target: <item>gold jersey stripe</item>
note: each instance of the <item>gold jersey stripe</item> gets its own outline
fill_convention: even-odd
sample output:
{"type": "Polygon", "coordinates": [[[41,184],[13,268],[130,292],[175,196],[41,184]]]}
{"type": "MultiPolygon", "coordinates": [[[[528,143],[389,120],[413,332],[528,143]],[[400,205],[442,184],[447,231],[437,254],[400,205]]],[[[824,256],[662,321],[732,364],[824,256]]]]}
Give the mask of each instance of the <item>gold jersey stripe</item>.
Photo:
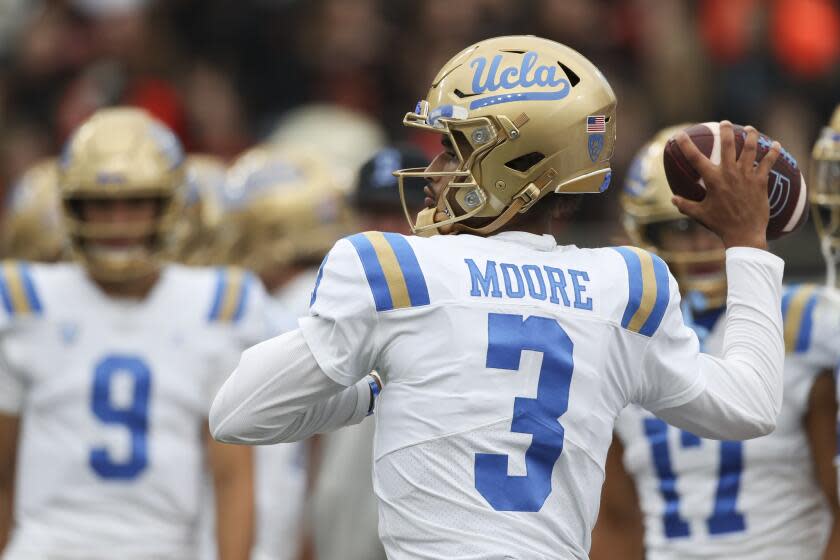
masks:
{"type": "Polygon", "coordinates": [[[31,311],[29,302],[23,284],[22,271],[18,262],[5,262],[3,266],[3,275],[7,285],[10,299],[15,313],[25,313],[31,311]]]}
{"type": "Polygon", "coordinates": [[[642,328],[650,316],[656,303],[657,295],[657,285],[655,276],[653,259],[650,253],[636,248],[630,248],[636,253],[639,258],[641,266],[642,286],[642,297],[639,307],[634,314],[628,326],[629,330],[639,332],[642,328]]]}
{"type": "Polygon", "coordinates": [[[393,309],[410,307],[411,304],[407,286],[404,275],[393,249],[385,237],[382,232],[368,232],[364,234],[368,239],[373,247],[383,271],[385,278],[392,300],[393,309]]]}
{"type": "Polygon", "coordinates": [[[242,288],[244,275],[243,269],[231,268],[227,270],[227,281],[223,298],[223,303],[222,308],[219,314],[219,320],[225,322],[232,321],[236,310],[242,288]]]}
{"type": "Polygon", "coordinates": [[[787,353],[791,353],[795,351],[807,301],[813,295],[817,288],[816,286],[804,286],[796,291],[796,292],[791,298],[787,311],[784,323],[784,333],[785,349],[787,353]]]}

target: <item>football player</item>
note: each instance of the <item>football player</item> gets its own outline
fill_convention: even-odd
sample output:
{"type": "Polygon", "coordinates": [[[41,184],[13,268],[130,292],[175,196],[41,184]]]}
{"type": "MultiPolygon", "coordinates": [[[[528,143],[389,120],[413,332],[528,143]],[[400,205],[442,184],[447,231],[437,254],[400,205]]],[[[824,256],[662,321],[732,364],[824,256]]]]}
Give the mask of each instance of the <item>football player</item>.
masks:
{"type": "MultiPolygon", "coordinates": [[[[690,431],[674,428],[635,404],[625,409],[616,421],[617,438],[609,455],[602,511],[595,533],[592,558],[614,558],[621,551],[627,559],[641,548],[641,524],[633,518],[639,507],[627,499],[637,490],[644,522],[644,542],[647,559],[738,559],[797,558],[803,560],[840,557],[836,488],[832,461],[836,439],[833,367],[840,359],[840,310],[825,291],[811,285],[787,285],[782,300],[786,354],[784,369],[784,398],[776,429],[771,435],[747,441],[713,441],[700,438],[690,431]],[[833,524],[832,549],[824,552],[833,524]]],[[[684,127],[665,128],[643,147],[632,164],[621,199],[626,231],[635,244],[653,251],[665,261],[678,280],[683,294],[683,316],[697,335],[703,350],[719,357],[725,349],[726,283],[726,256],[720,239],[696,222],[686,217],[673,205],[662,159],[666,141],[684,127]]]]}
{"type": "Polygon", "coordinates": [[[737,161],[731,122],[722,123],[724,143],[721,165],[710,163],[684,135],[679,146],[705,180],[709,192],[701,203],[677,199],[683,211],[703,221],[725,241],[730,305],[726,328],[727,348],[719,359],[699,352],[696,334],[683,324],[678,286],[661,258],[632,247],[589,249],[558,245],[549,231],[561,193],[599,193],[607,187],[616,126],[615,97],[606,79],[587,59],[566,46],[537,37],[515,36],[483,40],[458,54],[438,73],[427,96],[403,122],[441,136],[445,148],[425,170],[401,170],[400,178],[424,176],[429,180],[427,207],[412,224],[413,231],[432,237],[366,232],[339,241],[329,253],[316,282],[310,316],[299,320],[300,328],[247,350],[214,401],[209,421],[215,438],[242,443],[294,440],[353,421],[360,410],[371,406],[375,388],[364,387],[364,375],[379,370],[386,388],[379,397],[373,482],[379,502],[380,535],[389,558],[514,558],[523,559],[586,558],[615,417],[628,403],[638,403],[676,425],[709,438],[751,438],[772,432],[781,402],[783,346],[780,306],[783,262],[765,250],[769,211],[765,181],[781,147],[776,142],[758,167],[754,167],[758,133],[752,130],[737,161]]]}
{"type": "MultiPolygon", "coordinates": [[[[838,105],[827,127],[822,130],[812,152],[811,188],[809,192],[815,224],[821,243],[821,249],[827,265],[826,291],[836,300],[840,300],[840,105],[838,105]]],[[[835,460],[838,467],[838,489],[840,489],[840,447],[835,460]]],[[[840,403],[840,384],[838,382],[837,399],[840,403]]],[[[840,363],[836,363],[837,371],[840,374],[840,363]]],[[[838,416],[838,432],[840,432],[840,416],[838,416]]]]}
{"type": "MultiPolygon", "coordinates": [[[[296,318],[307,314],[319,264],[334,242],[354,230],[351,212],[328,167],[313,154],[292,148],[261,145],[249,150],[238,158],[230,168],[226,185],[227,209],[219,235],[222,251],[228,261],[245,266],[257,273],[269,292],[272,319],[277,333],[296,328],[296,318]]],[[[255,559],[290,560],[298,553],[307,486],[310,481],[306,468],[317,469],[315,458],[320,455],[320,446],[311,440],[308,448],[301,443],[259,447],[256,451],[256,483],[257,527],[255,559]]]]}
{"type": "Polygon", "coordinates": [[[60,197],[58,189],[58,173],[56,158],[49,158],[39,162],[24,173],[22,177],[12,185],[8,204],[3,213],[0,235],[2,258],[42,262],[55,262],[69,257],[65,233],[61,223],[60,197]]]}
{"type": "Polygon", "coordinates": [[[185,208],[182,218],[175,227],[173,244],[175,248],[177,261],[189,265],[212,265],[219,264],[219,256],[216,252],[217,244],[215,239],[216,233],[220,226],[225,207],[225,197],[224,192],[227,168],[222,160],[213,156],[202,154],[189,154],[185,161],[186,185],[185,208]]]}
{"type": "Polygon", "coordinates": [[[14,522],[3,557],[9,560],[39,558],[195,558],[198,510],[206,459],[209,463],[218,502],[217,536],[220,558],[247,558],[251,547],[253,497],[250,451],[213,442],[205,426],[211,397],[243,346],[261,338],[267,330],[261,312],[265,295],[258,279],[236,268],[205,269],[166,264],[161,260],[182,207],[184,170],[181,146],[171,130],[139,109],[117,108],[98,111],[73,134],[61,156],[59,178],[64,219],[78,263],[40,265],[6,261],[0,276],[2,327],[0,331],[0,506],[0,544],[7,539],[13,494],[14,522]]]}

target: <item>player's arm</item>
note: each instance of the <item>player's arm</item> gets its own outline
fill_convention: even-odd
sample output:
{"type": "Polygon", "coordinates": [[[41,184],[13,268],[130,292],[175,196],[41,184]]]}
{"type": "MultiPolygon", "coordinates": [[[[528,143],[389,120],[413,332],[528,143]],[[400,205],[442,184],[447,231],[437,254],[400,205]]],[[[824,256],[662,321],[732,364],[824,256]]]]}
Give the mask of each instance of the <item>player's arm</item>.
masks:
{"type": "Polygon", "coordinates": [[[602,491],[599,517],[592,534],[592,543],[590,554],[591,560],[611,560],[619,557],[628,560],[641,560],[644,556],[642,516],[638,504],[638,500],[633,480],[623,467],[623,446],[618,438],[614,437],[607,457],[605,479],[602,491]]]}
{"type": "Polygon", "coordinates": [[[706,197],[699,203],[674,196],[674,202],[683,213],[704,224],[721,237],[726,247],[726,266],[728,286],[726,331],[722,359],[698,353],[696,338],[687,335],[679,309],[671,309],[647,346],[642,366],[643,374],[640,403],[669,423],[707,438],[724,439],[746,439],[765,435],[774,429],[782,401],[784,346],[780,300],[784,262],[766,251],[766,230],[769,219],[767,184],[768,175],[780,152],[780,146],[775,142],[758,166],[754,165],[757,149],[757,132],[750,127],[740,158],[736,157],[732,124],[725,121],[721,123],[721,163],[716,165],[703,155],[683,132],[677,139],[681,151],[700,174],[706,186],[706,197]]]}
{"type": "Polygon", "coordinates": [[[837,434],[836,430],[837,404],[835,397],[835,382],[831,371],[826,371],[819,375],[811,388],[804,423],[815,468],[816,479],[830,507],[833,518],[831,535],[823,557],[827,560],[840,558],[840,504],[838,504],[837,485],[835,474],[834,459],[836,451],[837,434]]]}
{"type": "Polygon", "coordinates": [[[331,250],[320,270],[310,306],[310,316],[299,320],[300,329],[281,335],[250,348],[242,355],[239,365],[220,390],[211,408],[210,423],[213,436],[222,441],[253,444],[298,441],[316,433],[331,431],[343,426],[358,423],[372,410],[373,398],[380,385],[367,375],[374,369],[377,318],[372,292],[367,280],[358,248],[351,240],[341,240],[331,250]]]}
{"type": "Polygon", "coordinates": [[[207,434],[207,442],[208,458],[213,480],[216,510],[216,539],[219,560],[247,560],[251,553],[254,531],[254,505],[253,450],[249,447],[229,445],[217,442],[207,434]]]}
{"type": "Polygon", "coordinates": [[[0,552],[3,551],[8,542],[13,520],[14,486],[16,457],[19,428],[19,417],[0,413],[0,552]]]}
{"type": "Polygon", "coordinates": [[[362,421],[372,408],[373,393],[367,377],[348,387],[335,382],[321,370],[300,331],[296,330],[271,339],[249,349],[243,354],[239,365],[217,394],[210,411],[210,427],[214,438],[223,442],[247,444],[262,444],[298,441],[317,433],[327,432],[362,421]]]}

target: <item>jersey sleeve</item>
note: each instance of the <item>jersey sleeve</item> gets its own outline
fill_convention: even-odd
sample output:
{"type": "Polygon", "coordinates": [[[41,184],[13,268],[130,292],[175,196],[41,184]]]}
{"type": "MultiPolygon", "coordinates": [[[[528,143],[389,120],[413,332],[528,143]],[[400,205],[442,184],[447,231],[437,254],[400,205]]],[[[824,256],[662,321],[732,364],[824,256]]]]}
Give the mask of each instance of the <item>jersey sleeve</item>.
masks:
{"type": "Polygon", "coordinates": [[[387,282],[388,264],[382,262],[368,234],[358,234],[338,241],[324,260],[317,276],[310,303],[310,316],[299,319],[300,329],[321,370],[334,381],[346,386],[353,384],[374,369],[377,350],[377,336],[378,312],[394,308],[387,282]]]}
{"type": "MultiPolygon", "coordinates": [[[[699,342],[695,333],[686,325],[680,307],[681,301],[678,284],[661,258],[647,251],[632,247],[615,248],[621,255],[626,267],[628,287],[626,305],[621,316],[621,327],[636,341],[631,347],[642,351],[640,371],[630,376],[637,381],[631,399],[636,403],[650,410],[654,410],[676,406],[694,398],[703,388],[696,363],[699,355],[699,342]]],[[[628,356],[627,363],[640,363],[628,356]]]]}

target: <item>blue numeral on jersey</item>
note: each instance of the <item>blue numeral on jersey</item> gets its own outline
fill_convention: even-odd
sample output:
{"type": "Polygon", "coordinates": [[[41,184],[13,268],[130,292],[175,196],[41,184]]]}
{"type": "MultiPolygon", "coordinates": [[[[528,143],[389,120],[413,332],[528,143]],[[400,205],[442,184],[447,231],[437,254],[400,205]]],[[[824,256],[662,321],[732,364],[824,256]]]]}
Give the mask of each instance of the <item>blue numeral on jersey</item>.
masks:
{"type": "Polygon", "coordinates": [[[708,529],[710,534],[723,534],[744,531],[746,527],[744,516],[736,511],[736,503],[739,490],[743,465],[743,441],[720,441],[720,462],[716,495],[713,514],[707,521],[708,529]]]}
{"type": "Polygon", "coordinates": [[[141,359],[131,356],[112,355],[103,359],[95,368],[92,395],[92,411],[103,423],[124,425],[129,430],[131,437],[131,454],[126,461],[114,461],[106,447],[95,447],[90,454],[90,466],[101,477],[105,479],[130,480],[136,478],[146,468],[148,461],[147,435],[148,429],[148,414],[151,376],[149,368],[141,359]],[[116,407],[112,402],[113,381],[119,374],[131,376],[133,383],[133,392],[131,402],[125,407],[116,407]]]}
{"type": "MultiPolygon", "coordinates": [[[[720,446],[720,462],[713,514],[707,519],[708,534],[715,535],[744,531],[746,527],[744,516],[735,510],[743,467],[743,443],[739,441],[721,441],[720,446]]],[[[660,491],[665,502],[665,510],[663,518],[663,527],[665,536],[670,539],[690,536],[690,527],[686,520],[681,517],[679,511],[680,497],[677,491],[677,477],[673,471],[668,436],[669,426],[663,421],[657,418],[645,418],[644,423],[645,434],[650,443],[655,470],[660,482],[660,491]]],[[[703,440],[688,432],[682,431],[680,435],[681,448],[700,447],[703,440]]]]}
{"type": "Polygon", "coordinates": [[[475,487],[496,511],[536,512],[540,510],[551,491],[552,471],[563,450],[564,429],[558,420],[568,409],[569,390],[573,371],[573,343],[560,325],[554,319],[532,316],[525,320],[519,315],[498,314],[490,313],[488,320],[488,350],[485,367],[515,371],[519,369],[522,350],[529,350],[543,353],[536,398],[515,397],[511,428],[512,432],[533,434],[532,442],[525,454],[527,476],[508,476],[508,455],[477,453],[475,457],[475,487]]]}

